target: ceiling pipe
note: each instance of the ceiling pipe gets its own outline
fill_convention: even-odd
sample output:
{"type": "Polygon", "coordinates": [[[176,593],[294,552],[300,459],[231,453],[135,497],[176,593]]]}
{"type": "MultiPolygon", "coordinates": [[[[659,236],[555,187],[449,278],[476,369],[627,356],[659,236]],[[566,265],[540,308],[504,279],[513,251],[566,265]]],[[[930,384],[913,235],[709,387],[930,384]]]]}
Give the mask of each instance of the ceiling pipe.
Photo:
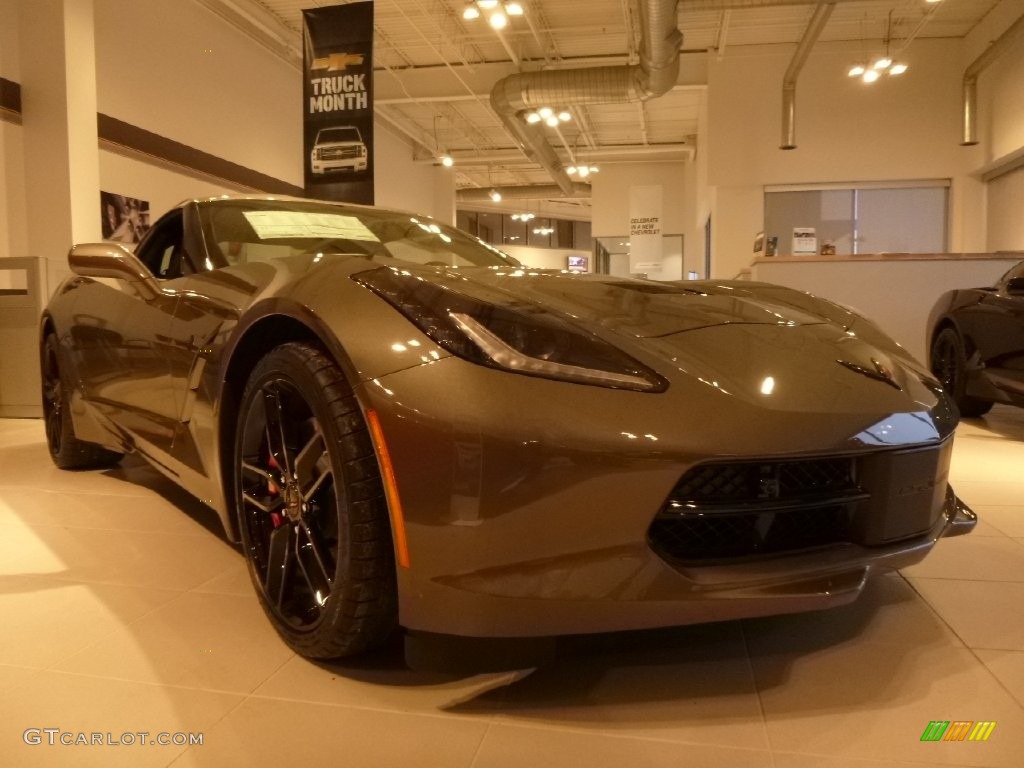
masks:
{"type": "Polygon", "coordinates": [[[563,108],[580,105],[642,101],[662,95],[674,86],[678,78],[679,58],[682,36],[678,28],[677,11],[678,0],[643,0],[640,5],[641,35],[639,64],[631,65],[555,70],[513,74],[497,82],[491,92],[491,105],[521,150],[532,160],[547,170],[564,196],[575,197],[574,184],[565,171],[558,155],[548,140],[543,122],[528,125],[518,114],[522,111],[545,106],[563,108]]]}
{"type": "Polygon", "coordinates": [[[782,142],[779,149],[788,150],[796,149],[795,123],[796,117],[796,81],[811,51],[827,22],[835,6],[834,0],[830,2],[819,2],[788,67],[783,80],[782,97],[782,142]]]}
{"type": "Polygon", "coordinates": [[[977,144],[977,83],[979,75],[1000,56],[1014,45],[1024,32],[1024,16],[1021,16],[997,39],[966,68],[963,79],[963,123],[962,146],[972,146],[977,144]]]}
{"type": "MultiPolygon", "coordinates": [[[[693,12],[752,9],[786,7],[818,4],[821,0],[686,0],[684,7],[687,12],[693,12]]],[[[851,3],[858,2],[863,4],[863,0],[836,0],[836,2],[851,3]]]]}
{"type": "Polygon", "coordinates": [[[491,193],[497,191],[503,199],[552,199],[591,198],[591,188],[589,184],[570,182],[570,190],[565,190],[557,184],[484,187],[458,190],[455,197],[458,202],[492,202],[491,193]]]}

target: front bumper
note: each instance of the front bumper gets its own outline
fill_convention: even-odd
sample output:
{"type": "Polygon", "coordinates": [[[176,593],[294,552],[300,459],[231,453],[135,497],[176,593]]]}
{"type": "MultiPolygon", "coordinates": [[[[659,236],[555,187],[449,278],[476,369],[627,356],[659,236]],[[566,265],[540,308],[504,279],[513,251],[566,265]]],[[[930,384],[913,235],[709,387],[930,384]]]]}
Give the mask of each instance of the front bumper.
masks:
{"type": "Polygon", "coordinates": [[[319,175],[330,172],[361,172],[367,170],[367,160],[364,156],[359,158],[349,158],[337,160],[312,160],[311,165],[312,173],[319,175]]]}
{"type": "Polygon", "coordinates": [[[380,415],[404,507],[411,568],[398,570],[400,623],[411,630],[472,637],[527,637],[651,628],[811,610],[843,604],[856,598],[870,574],[906,567],[922,560],[940,537],[968,532],[977,518],[948,489],[949,434],[937,430],[930,440],[921,440],[927,411],[905,420],[910,431],[901,435],[902,420],[895,414],[755,412],[738,400],[720,403],[717,413],[695,392],[674,386],[662,396],[607,390],[495,372],[452,357],[376,379],[361,388],[360,399],[380,415]],[[928,446],[945,455],[930,478],[912,478],[886,497],[887,508],[898,507],[900,493],[921,491],[931,499],[927,520],[910,536],[869,546],[846,542],[799,552],[696,565],[669,563],[648,544],[648,529],[682,475],[697,464],[724,457],[809,456],[856,452],[866,456],[928,446]],[[888,444],[865,444],[862,434],[877,441],[883,421],[888,444]]]}
{"type": "Polygon", "coordinates": [[[975,514],[950,492],[950,501],[934,528],[916,540],[876,549],[848,545],[734,566],[709,566],[678,573],[643,545],[596,552],[555,561],[525,562],[513,568],[497,569],[439,581],[419,578],[413,573],[401,574],[401,622],[406,627],[425,631],[474,637],[528,637],[644,629],[810,611],[847,604],[858,598],[869,576],[908,567],[922,561],[940,537],[968,533],[977,522],[975,514]],[[605,593],[597,596],[590,591],[593,585],[604,585],[605,593]]]}

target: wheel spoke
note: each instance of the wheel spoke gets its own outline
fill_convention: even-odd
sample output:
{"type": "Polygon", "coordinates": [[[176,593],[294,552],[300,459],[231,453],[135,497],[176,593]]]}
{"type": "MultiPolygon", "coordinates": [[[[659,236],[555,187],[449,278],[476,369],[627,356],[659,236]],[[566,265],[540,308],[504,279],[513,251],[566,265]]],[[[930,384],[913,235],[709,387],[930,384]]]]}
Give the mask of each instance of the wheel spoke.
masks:
{"type": "Polygon", "coordinates": [[[333,479],[333,472],[328,468],[323,471],[309,488],[308,490],[303,492],[303,500],[308,503],[313,499],[321,487],[325,485],[325,481],[329,478],[333,479]]]}
{"type": "MultiPolygon", "coordinates": [[[[327,446],[324,442],[324,436],[314,422],[315,430],[295,459],[295,478],[301,488],[307,487],[318,479],[313,477],[313,473],[321,466],[328,457],[327,452],[327,446]]],[[[307,496],[303,492],[303,497],[307,496]]]]}
{"type": "Polygon", "coordinates": [[[46,422],[46,432],[49,445],[54,453],[59,453],[61,445],[60,424],[60,418],[56,411],[52,411],[47,415],[46,422]]]}
{"type": "Polygon", "coordinates": [[[45,430],[49,446],[52,452],[59,453],[61,448],[62,410],[62,390],[55,355],[52,351],[48,350],[44,360],[43,380],[44,384],[44,408],[45,430]]]}
{"type": "Polygon", "coordinates": [[[298,485],[304,501],[308,502],[316,493],[331,473],[330,466],[330,459],[322,433],[317,427],[316,431],[296,457],[295,468],[298,485]]]}
{"type": "Polygon", "coordinates": [[[295,541],[297,561],[318,608],[325,604],[330,593],[332,578],[331,569],[325,560],[326,550],[317,531],[304,522],[299,524],[295,541]]]}
{"type": "Polygon", "coordinates": [[[243,471],[248,471],[264,479],[275,483],[279,482],[280,478],[275,477],[270,471],[255,465],[249,462],[243,461],[242,466],[243,471]]]}
{"type": "Polygon", "coordinates": [[[291,525],[283,525],[272,532],[269,537],[269,543],[264,584],[264,588],[269,600],[281,610],[283,606],[284,599],[290,587],[293,567],[292,556],[293,550],[292,539],[296,538],[293,534],[293,529],[291,525]]]}
{"type": "Polygon", "coordinates": [[[260,499],[248,492],[243,491],[243,498],[244,502],[256,508],[262,512],[269,514],[278,510],[283,506],[283,500],[279,497],[274,498],[269,503],[260,499]]]}
{"type": "Polygon", "coordinates": [[[263,390],[263,400],[268,446],[271,456],[280,468],[283,474],[284,483],[293,476],[293,469],[285,435],[285,420],[283,414],[280,389],[276,386],[268,385],[263,390]]]}

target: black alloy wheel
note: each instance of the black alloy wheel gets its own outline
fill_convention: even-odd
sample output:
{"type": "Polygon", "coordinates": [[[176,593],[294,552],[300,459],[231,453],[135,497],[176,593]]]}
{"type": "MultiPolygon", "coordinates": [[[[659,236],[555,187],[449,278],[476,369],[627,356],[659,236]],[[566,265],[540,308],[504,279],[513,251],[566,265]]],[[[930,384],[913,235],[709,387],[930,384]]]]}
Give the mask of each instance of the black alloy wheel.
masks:
{"type": "Polygon", "coordinates": [[[254,369],[241,401],[235,451],[236,504],[244,550],[262,606],[285,641],[298,653],[311,658],[335,658],[357,653],[382,643],[396,626],[397,610],[395,567],[387,508],[375,453],[355,396],[337,365],[320,350],[308,344],[289,343],[272,350],[254,369]]]}
{"type": "Polygon", "coordinates": [[[931,369],[933,373],[956,404],[962,417],[978,417],[988,412],[993,406],[993,402],[966,395],[967,379],[967,362],[963,342],[955,329],[946,327],[934,339],[931,351],[931,369]]]}
{"type": "Polygon", "coordinates": [[[46,439],[50,455],[56,466],[62,469],[77,469],[109,467],[118,463],[124,454],[108,450],[98,445],[76,439],[69,404],[70,386],[66,383],[60,358],[59,343],[55,334],[51,333],[45,337],[41,351],[42,399],[46,439]]]}

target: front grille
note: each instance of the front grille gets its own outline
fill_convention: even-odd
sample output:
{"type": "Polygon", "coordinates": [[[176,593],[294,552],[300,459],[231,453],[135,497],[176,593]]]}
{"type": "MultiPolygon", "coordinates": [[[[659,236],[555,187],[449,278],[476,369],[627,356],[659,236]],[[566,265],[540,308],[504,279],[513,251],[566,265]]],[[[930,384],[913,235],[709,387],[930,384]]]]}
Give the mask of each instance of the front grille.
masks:
{"type": "Polygon", "coordinates": [[[358,146],[350,146],[348,147],[328,147],[320,149],[320,158],[326,160],[331,160],[358,157],[360,153],[358,146]]]}
{"type": "Polygon", "coordinates": [[[851,457],[829,457],[820,459],[715,463],[694,467],[682,477],[647,532],[650,544],[663,558],[680,563],[708,562],[795,551],[851,541],[855,513],[869,495],[858,485],[856,460],[851,457]]]}
{"type": "Polygon", "coordinates": [[[685,515],[677,519],[658,518],[651,525],[649,535],[653,546],[661,554],[674,561],[695,562],[741,558],[757,554],[771,554],[819,547],[847,541],[852,512],[849,506],[833,505],[815,509],[778,512],[714,515],[685,515]]]}

